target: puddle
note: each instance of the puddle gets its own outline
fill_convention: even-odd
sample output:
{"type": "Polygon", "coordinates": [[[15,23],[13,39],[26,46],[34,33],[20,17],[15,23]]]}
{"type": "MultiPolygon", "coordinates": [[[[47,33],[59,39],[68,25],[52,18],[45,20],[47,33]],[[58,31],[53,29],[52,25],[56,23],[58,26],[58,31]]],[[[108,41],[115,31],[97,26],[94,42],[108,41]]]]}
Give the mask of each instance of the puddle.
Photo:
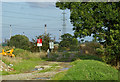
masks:
{"type": "Polygon", "coordinates": [[[43,68],[36,68],[31,71],[43,70],[43,68]]]}
{"type": "Polygon", "coordinates": [[[59,69],[62,70],[68,70],[70,68],[61,68],[63,69],[59,69]]]}
{"type": "Polygon", "coordinates": [[[69,65],[69,68],[73,67],[71,66],[73,65],[69,65]]]}
{"type": "Polygon", "coordinates": [[[35,78],[33,79],[42,80],[47,80],[51,78],[49,77],[38,77],[40,78],[35,78]]]}

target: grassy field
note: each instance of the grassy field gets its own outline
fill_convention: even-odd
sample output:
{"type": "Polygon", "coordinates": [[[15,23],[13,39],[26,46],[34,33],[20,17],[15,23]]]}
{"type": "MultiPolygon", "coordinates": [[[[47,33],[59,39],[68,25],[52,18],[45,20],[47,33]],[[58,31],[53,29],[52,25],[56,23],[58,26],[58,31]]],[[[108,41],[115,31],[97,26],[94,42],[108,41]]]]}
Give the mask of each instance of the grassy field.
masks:
{"type": "MultiPolygon", "coordinates": [[[[88,55],[78,55],[76,54],[74,59],[77,61],[72,62],[70,63],[74,66],[67,71],[61,72],[55,75],[52,79],[55,80],[117,80],[118,78],[118,71],[114,68],[102,62],[102,59],[96,56],[88,55]],[[76,59],[77,57],[77,60],[76,59]]],[[[45,61],[47,60],[42,60],[44,59],[46,53],[43,52],[39,53],[32,53],[28,51],[21,49],[16,48],[15,50],[14,48],[14,53],[16,57],[15,58],[5,57],[0,58],[3,61],[8,65],[11,64],[13,64],[13,67],[11,67],[15,70],[10,72],[3,71],[2,74],[3,75],[15,74],[28,72],[32,71],[35,67],[37,65],[38,65],[44,61],[45,61]],[[42,59],[40,58],[44,58],[43,59],[42,59]]],[[[39,71],[39,73],[41,73],[54,70],[57,68],[54,66],[58,66],[58,64],[50,64],[52,65],[49,65],[53,67],[43,70],[39,71]]],[[[65,59],[67,60],[70,58],[68,57],[65,59]]],[[[65,58],[61,59],[59,60],[64,60],[65,58]]],[[[56,54],[55,57],[56,59],[56,54]]]]}
{"type": "Polygon", "coordinates": [[[28,51],[21,49],[15,48],[17,49],[14,49],[15,58],[11,58],[6,56],[1,57],[0,59],[2,59],[2,61],[8,65],[11,64],[13,64],[13,67],[11,67],[15,70],[10,72],[3,71],[2,74],[2,75],[15,74],[27,72],[32,71],[30,70],[34,69],[35,66],[40,64],[41,63],[43,62],[41,61],[45,61],[40,58],[42,54],[43,55],[46,55],[42,52],[43,53],[32,53],[28,51]]]}
{"type": "Polygon", "coordinates": [[[77,60],[71,63],[73,66],[73,67],[66,72],[59,73],[54,76],[56,77],[53,77],[53,80],[118,80],[118,71],[114,68],[102,62],[94,60],[77,60]]]}
{"type": "Polygon", "coordinates": [[[42,60],[41,59],[37,59],[33,60],[29,59],[31,60],[22,60],[20,63],[14,64],[12,68],[14,68],[15,71],[7,72],[3,71],[2,74],[2,75],[15,74],[27,72],[32,71],[36,65],[38,65],[43,62],[41,62],[42,60]]]}

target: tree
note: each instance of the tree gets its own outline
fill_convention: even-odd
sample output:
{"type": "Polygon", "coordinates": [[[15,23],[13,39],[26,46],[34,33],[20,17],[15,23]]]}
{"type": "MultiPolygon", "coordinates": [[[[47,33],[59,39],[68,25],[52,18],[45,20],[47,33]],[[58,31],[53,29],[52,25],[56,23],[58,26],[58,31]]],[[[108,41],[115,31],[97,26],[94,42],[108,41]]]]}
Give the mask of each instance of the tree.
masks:
{"type": "Polygon", "coordinates": [[[10,39],[9,45],[12,46],[16,47],[17,48],[26,49],[24,50],[29,50],[30,44],[29,39],[24,35],[14,35],[16,36],[12,36],[10,39]]]}
{"type": "Polygon", "coordinates": [[[72,34],[66,33],[68,34],[65,34],[61,36],[62,40],[59,44],[59,50],[76,50],[78,47],[77,48],[78,44],[78,40],[71,35],[72,34]]]}
{"type": "Polygon", "coordinates": [[[47,35],[42,34],[44,35],[35,36],[37,37],[34,39],[32,39],[31,46],[31,51],[34,52],[38,52],[39,51],[39,47],[37,45],[37,39],[42,39],[42,45],[41,49],[45,51],[47,51],[49,48],[49,42],[52,41],[53,41],[50,36],[50,34],[45,34],[47,35]]]}
{"type": "Polygon", "coordinates": [[[119,17],[120,11],[120,2],[89,2],[57,2],[56,5],[56,7],[59,7],[61,9],[66,9],[66,8],[70,10],[70,15],[71,23],[72,23],[74,27],[73,30],[75,31],[73,36],[83,38],[86,36],[91,36],[93,34],[94,39],[100,42],[104,40],[104,46],[105,50],[104,53],[105,57],[108,61],[106,62],[110,62],[114,60],[117,62],[119,62],[120,54],[120,39],[119,41],[120,35],[120,15],[119,17]]]}

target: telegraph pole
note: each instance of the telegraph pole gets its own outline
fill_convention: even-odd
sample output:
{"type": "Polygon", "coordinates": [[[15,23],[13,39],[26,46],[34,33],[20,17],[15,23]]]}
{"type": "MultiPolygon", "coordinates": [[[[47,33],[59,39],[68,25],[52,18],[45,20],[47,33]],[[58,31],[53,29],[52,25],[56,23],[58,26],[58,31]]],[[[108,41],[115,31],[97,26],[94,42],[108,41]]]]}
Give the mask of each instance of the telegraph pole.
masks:
{"type": "Polygon", "coordinates": [[[46,23],[44,28],[45,32],[45,36],[47,33],[47,27],[46,23]]]}
{"type": "Polygon", "coordinates": [[[56,36],[54,36],[54,43],[56,40],[56,36]]]}
{"type": "Polygon", "coordinates": [[[65,34],[66,32],[66,22],[65,13],[66,15],[65,11],[65,9],[62,14],[63,14],[63,20],[62,18],[63,22],[63,27],[62,34],[65,34]]]}
{"type": "Polygon", "coordinates": [[[61,40],[61,30],[59,30],[59,40],[61,40]]]}
{"type": "Polygon", "coordinates": [[[23,34],[24,36],[24,31],[23,34]]]}
{"type": "Polygon", "coordinates": [[[11,24],[10,26],[10,37],[11,39],[12,29],[11,24]]]}

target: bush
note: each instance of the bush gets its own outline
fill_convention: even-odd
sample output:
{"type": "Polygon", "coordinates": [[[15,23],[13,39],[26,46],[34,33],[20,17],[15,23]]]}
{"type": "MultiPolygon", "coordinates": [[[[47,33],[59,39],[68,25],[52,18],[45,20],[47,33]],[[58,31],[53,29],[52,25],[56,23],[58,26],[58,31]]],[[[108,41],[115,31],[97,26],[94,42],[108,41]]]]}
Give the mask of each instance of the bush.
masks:
{"type": "Polygon", "coordinates": [[[50,35],[49,33],[45,35],[43,34],[35,37],[35,39],[32,39],[31,46],[31,51],[34,52],[39,52],[39,47],[37,45],[37,39],[42,39],[42,43],[41,50],[46,51],[49,49],[49,42],[52,41],[53,41],[50,36],[51,34],[50,35]]]}
{"type": "Polygon", "coordinates": [[[59,51],[69,50],[74,51],[78,50],[78,41],[75,37],[74,39],[74,36],[70,35],[72,34],[67,33],[61,36],[62,40],[59,44],[59,51]]]}
{"type": "Polygon", "coordinates": [[[80,45],[80,51],[81,49],[84,53],[85,54],[86,54],[98,55],[96,51],[96,49],[101,47],[102,45],[100,43],[96,42],[87,42],[85,43],[80,45]],[[87,53],[86,52],[87,50],[87,53]]]}
{"type": "Polygon", "coordinates": [[[25,59],[29,59],[36,58],[40,58],[42,54],[43,55],[44,54],[45,56],[45,53],[44,52],[38,53],[33,53],[29,51],[17,48],[15,49],[14,50],[13,55],[14,53],[16,57],[19,57],[25,59]]]}
{"type": "Polygon", "coordinates": [[[49,57],[50,58],[46,57],[47,60],[52,61],[70,61],[70,58],[71,54],[67,52],[60,53],[56,53],[52,52],[53,53],[49,53],[49,57]]]}
{"type": "Polygon", "coordinates": [[[60,56],[56,53],[50,53],[49,55],[49,59],[50,59],[54,61],[56,61],[56,59],[60,56]]]}
{"type": "Polygon", "coordinates": [[[78,58],[84,60],[93,60],[102,61],[103,62],[102,58],[98,57],[99,56],[89,55],[84,54],[82,55],[77,54],[76,53],[75,58],[78,58]]]}
{"type": "Polygon", "coordinates": [[[14,35],[16,36],[12,36],[10,39],[10,43],[9,44],[10,46],[14,46],[14,47],[23,49],[27,50],[31,49],[29,48],[30,44],[29,39],[24,35],[14,35]]]}
{"type": "Polygon", "coordinates": [[[104,49],[98,48],[97,47],[96,52],[98,55],[103,55],[104,53],[104,49]]]}

